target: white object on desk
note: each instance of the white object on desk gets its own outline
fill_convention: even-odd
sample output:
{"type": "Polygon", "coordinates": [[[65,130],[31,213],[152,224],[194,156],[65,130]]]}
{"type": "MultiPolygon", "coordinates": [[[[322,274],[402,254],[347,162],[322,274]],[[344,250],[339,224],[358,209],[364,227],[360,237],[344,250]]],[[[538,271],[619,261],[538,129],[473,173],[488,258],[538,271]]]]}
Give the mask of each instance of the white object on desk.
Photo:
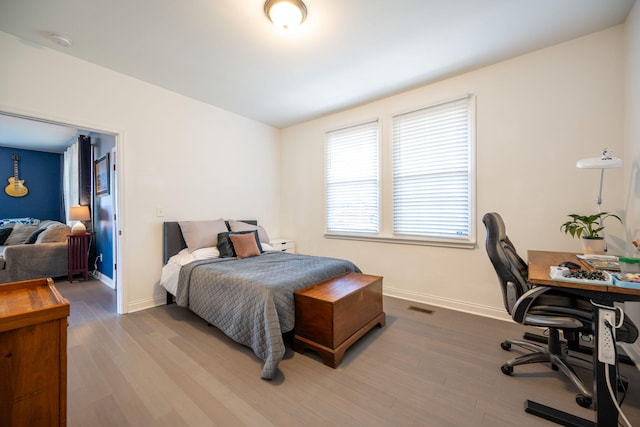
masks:
{"type": "Polygon", "coordinates": [[[578,283],[590,284],[603,285],[613,285],[613,279],[610,273],[606,271],[601,271],[606,280],[596,280],[568,277],[566,276],[570,273],[570,269],[566,267],[554,266],[550,266],[550,272],[549,277],[553,280],[569,282],[578,283]]]}
{"type": "Polygon", "coordinates": [[[295,248],[295,242],[290,239],[271,239],[270,244],[274,250],[292,253],[296,253],[295,248]]]}

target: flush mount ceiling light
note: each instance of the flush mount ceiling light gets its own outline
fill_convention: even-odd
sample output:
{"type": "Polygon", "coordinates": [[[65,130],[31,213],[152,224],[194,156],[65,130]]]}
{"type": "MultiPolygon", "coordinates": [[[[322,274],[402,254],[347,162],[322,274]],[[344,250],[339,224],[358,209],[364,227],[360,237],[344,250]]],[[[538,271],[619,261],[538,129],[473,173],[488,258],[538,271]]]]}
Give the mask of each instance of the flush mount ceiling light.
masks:
{"type": "Polygon", "coordinates": [[[267,0],[264,5],[264,10],[266,15],[275,25],[284,29],[288,29],[296,26],[300,24],[306,19],[307,11],[305,4],[300,0],[267,0]]]}
{"type": "Polygon", "coordinates": [[[50,33],[49,35],[49,39],[55,43],[63,47],[67,48],[71,46],[72,44],[72,40],[67,36],[63,34],[57,33],[50,33]]]}

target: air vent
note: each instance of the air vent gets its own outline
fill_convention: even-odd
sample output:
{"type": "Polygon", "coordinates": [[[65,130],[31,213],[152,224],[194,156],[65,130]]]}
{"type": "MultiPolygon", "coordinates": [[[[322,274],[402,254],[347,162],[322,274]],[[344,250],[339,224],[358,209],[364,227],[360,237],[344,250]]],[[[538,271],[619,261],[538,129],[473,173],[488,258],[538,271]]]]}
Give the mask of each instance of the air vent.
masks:
{"type": "Polygon", "coordinates": [[[427,314],[434,314],[434,310],[432,310],[420,307],[414,306],[409,306],[408,309],[411,310],[427,314]]]}

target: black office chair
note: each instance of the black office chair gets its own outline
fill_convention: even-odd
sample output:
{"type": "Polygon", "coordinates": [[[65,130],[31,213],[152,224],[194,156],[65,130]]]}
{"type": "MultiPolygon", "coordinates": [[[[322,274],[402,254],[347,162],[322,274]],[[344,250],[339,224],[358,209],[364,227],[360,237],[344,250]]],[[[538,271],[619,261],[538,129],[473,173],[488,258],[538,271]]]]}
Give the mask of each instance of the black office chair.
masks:
{"type": "MultiPolygon", "coordinates": [[[[528,266],[520,256],[506,234],[504,222],[498,213],[486,213],[482,219],[486,228],[486,251],[497,273],[502,290],[505,308],[515,322],[526,325],[548,328],[549,334],[547,347],[521,340],[507,340],[500,344],[504,350],[510,350],[512,345],[516,345],[532,352],[514,358],[506,362],[501,368],[502,372],[507,375],[512,374],[514,366],[525,364],[550,362],[554,369],[560,369],[579,390],[575,400],[580,406],[589,407],[592,402],[592,394],[584,385],[567,359],[569,348],[578,348],[580,335],[593,335],[593,309],[589,300],[563,291],[543,286],[534,287],[528,283],[528,266]],[[559,331],[563,332],[564,341],[560,339],[559,331]]],[[[638,330],[632,322],[625,318],[624,326],[616,330],[616,337],[618,342],[634,342],[638,335],[638,330]]]]}

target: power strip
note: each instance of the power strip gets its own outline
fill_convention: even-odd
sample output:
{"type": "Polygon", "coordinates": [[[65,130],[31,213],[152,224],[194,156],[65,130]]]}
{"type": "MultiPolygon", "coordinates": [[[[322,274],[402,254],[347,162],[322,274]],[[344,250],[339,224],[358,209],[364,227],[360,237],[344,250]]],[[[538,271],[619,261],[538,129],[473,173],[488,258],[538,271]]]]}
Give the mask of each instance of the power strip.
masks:
{"type": "Polygon", "coordinates": [[[615,311],[607,309],[600,308],[599,313],[598,336],[599,336],[598,345],[598,360],[603,363],[614,365],[616,356],[615,355],[615,311]],[[610,327],[605,324],[605,320],[609,323],[610,327]]]}

